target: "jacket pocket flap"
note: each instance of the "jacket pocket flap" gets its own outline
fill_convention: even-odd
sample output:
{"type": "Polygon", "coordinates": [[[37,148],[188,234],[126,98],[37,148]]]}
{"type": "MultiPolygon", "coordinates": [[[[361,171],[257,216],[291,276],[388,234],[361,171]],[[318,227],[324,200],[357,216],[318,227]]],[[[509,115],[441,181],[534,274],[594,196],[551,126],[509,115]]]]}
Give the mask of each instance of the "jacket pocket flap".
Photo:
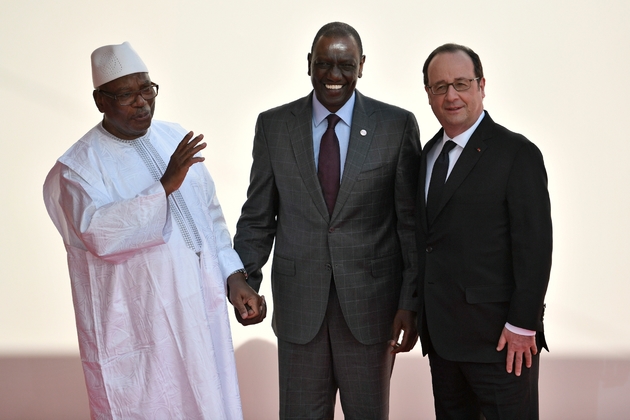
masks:
{"type": "Polygon", "coordinates": [[[295,267],[295,262],[292,260],[286,259],[278,256],[274,256],[272,270],[279,274],[291,276],[295,276],[296,272],[295,267]]]}

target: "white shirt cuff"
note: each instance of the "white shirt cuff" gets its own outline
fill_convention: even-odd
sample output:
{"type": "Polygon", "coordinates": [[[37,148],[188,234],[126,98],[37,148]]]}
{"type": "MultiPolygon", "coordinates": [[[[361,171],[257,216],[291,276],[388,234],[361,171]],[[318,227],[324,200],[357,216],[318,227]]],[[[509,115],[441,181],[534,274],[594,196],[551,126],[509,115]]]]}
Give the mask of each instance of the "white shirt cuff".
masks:
{"type": "Polygon", "coordinates": [[[526,329],[514,326],[509,323],[506,322],[505,327],[507,329],[512,332],[516,334],[527,336],[532,336],[536,335],[536,331],[526,329]]]}

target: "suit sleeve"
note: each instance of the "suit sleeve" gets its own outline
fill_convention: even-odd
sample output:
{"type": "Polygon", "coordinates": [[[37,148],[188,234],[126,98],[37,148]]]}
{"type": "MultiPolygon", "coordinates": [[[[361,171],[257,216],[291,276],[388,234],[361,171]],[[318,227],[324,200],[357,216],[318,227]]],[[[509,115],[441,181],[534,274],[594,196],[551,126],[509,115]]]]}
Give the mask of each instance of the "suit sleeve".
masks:
{"type": "Polygon", "coordinates": [[[542,331],[542,321],[545,296],[550,276],[552,248],[552,227],[550,209],[550,201],[547,186],[547,176],[542,156],[539,150],[534,144],[527,142],[516,155],[509,178],[507,195],[511,237],[514,278],[516,287],[512,297],[507,321],[512,325],[531,330],[542,331]]]}
{"type": "Polygon", "coordinates": [[[247,193],[247,198],[238,221],[236,234],[234,238],[234,247],[240,257],[249,276],[248,283],[258,292],[262,281],[262,268],[268,260],[276,233],[278,205],[278,195],[264,127],[264,120],[261,114],[257,119],[253,149],[253,161],[250,176],[250,183],[247,193]]]}
{"type": "Polygon", "coordinates": [[[420,137],[418,125],[414,115],[409,112],[404,133],[404,137],[398,160],[395,184],[395,203],[397,219],[397,229],[400,242],[404,266],[403,271],[403,279],[399,303],[399,309],[417,311],[417,285],[418,273],[417,250],[415,236],[415,216],[418,175],[420,164],[420,137]]]}

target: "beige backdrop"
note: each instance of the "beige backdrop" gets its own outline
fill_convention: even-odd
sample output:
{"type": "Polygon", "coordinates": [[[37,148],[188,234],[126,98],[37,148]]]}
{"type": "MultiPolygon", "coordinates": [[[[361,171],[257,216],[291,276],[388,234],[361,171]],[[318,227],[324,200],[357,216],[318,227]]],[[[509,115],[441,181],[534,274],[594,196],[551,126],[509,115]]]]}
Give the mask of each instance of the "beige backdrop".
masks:
{"type": "MultiPolygon", "coordinates": [[[[45,175],[58,156],[101,119],[91,99],[90,53],[98,46],[129,41],[140,54],[160,87],[155,118],[178,122],[188,129],[206,134],[206,163],[215,179],[228,224],[234,227],[245,197],[255,120],[259,112],[305,95],[311,90],[306,59],[314,34],[322,24],[335,20],[347,21],[361,33],[367,58],[358,89],[370,96],[407,108],[417,114],[423,145],[439,128],[423,92],[421,66],[432,49],[445,42],[459,42],[474,48],[482,58],[487,81],[485,105],[496,121],[532,139],[543,151],[549,176],[555,241],[552,276],[547,298],[546,325],[551,352],[544,357],[551,361],[594,360],[617,378],[613,385],[601,380],[594,386],[596,413],[603,419],[602,406],[630,407],[620,396],[630,393],[628,369],[618,371],[618,361],[630,360],[630,270],[627,263],[630,203],[626,184],[630,179],[627,134],[630,62],[628,19],[630,3],[624,0],[450,1],[384,1],[362,0],[303,2],[287,0],[184,1],[72,1],[0,0],[0,191],[2,195],[0,237],[0,358],[77,357],[77,347],[70,290],[63,245],[44,209],[40,191],[45,175]]],[[[246,329],[233,322],[234,343],[238,354],[255,344],[264,346],[276,343],[268,321],[246,329]]],[[[416,348],[406,360],[416,360],[424,392],[429,392],[426,363],[416,348]]],[[[412,379],[400,386],[412,393],[419,389],[412,379]]],[[[262,291],[271,297],[268,281],[262,291]]]]}

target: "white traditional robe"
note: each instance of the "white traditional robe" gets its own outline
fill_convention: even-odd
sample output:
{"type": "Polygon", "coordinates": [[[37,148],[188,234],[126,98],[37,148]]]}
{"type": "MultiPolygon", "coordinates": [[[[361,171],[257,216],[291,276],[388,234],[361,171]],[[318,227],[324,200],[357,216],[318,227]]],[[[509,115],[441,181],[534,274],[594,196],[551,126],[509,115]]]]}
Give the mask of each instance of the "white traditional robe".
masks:
{"type": "Polygon", "coordinates": [[[147,135],[132,141],[116,140],[98,124],[76,143],[58,160],[45,181],[44,198],[50,216],[62,236],[67,252],[80,349],[92,416],[96,419],[212,419],[242,419],[241,406],[228,315],[225,278],[243,265],[231,245],[231,238],[218,202],[213,181],[205,166],[199,163],[192,165],[180,190],[198,234],[182,234],[181,227],[185,225],[175,219],[174,201],[167,199],[162,185],[150,171],[132,142],[149,142],[165,164],[186,132],[180,125],[154,121],[147,135]]]}

